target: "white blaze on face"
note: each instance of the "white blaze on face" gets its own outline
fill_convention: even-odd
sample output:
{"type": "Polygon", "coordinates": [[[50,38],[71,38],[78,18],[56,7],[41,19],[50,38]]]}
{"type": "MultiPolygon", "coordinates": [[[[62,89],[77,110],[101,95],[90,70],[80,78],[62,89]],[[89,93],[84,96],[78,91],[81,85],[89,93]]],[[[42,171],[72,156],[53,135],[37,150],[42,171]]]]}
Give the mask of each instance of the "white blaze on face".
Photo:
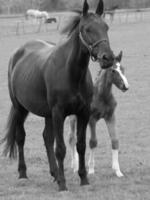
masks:
{"type": "Polygon", "coordinates": [[[126,77],[124,75],[121,71],[120,67],[121,65],[118,61],[116,64],[117,68],[115,69],[120,75],[120,76],[122,79],[127,90],[129,88],[129,84],[126,77]]]}

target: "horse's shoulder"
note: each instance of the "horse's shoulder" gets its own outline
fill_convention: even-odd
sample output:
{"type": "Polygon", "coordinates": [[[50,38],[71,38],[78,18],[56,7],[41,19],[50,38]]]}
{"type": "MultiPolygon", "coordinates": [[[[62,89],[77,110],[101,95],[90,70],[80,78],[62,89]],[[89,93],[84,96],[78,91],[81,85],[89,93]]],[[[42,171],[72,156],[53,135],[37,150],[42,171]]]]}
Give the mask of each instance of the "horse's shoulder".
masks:
{"type": "Polygon", "coordinates": [[[105,118],[108,119],[110,118],[115,111],[117,104],[117,102],[114,96],[112,94],[108,104],[106,105],[106,109],[105,118]]]}

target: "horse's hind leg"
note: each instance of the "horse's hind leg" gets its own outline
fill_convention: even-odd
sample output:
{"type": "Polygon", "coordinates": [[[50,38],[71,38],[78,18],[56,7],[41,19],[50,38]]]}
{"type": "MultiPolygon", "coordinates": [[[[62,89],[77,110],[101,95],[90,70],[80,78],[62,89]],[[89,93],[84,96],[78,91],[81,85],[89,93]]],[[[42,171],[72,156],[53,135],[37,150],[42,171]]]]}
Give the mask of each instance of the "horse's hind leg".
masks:
{"type": "Polygon", "coordinates": [[[92,117],[91,116],[89,122],[89,126],[91,134],[91,135],[89,143],[90,149],[90,155],[88,163],[89,169],[88,173],[90,174],[94,174],[95,172],[95,168],[94,170],[95,166],[95,159],[94,155],[95,157],[94,153],[95,153],[94,151],[97,145],[96,130],[96,120],[92,117]]]}
{"type": "Polygon", "coordinates": [[[123,175],[124,174],[120,171],[119,158],[118,160],[119,144],[119,140],[118,140],[115,128],[116,125],[115,120],[115,115],[113,114],[112,116],[107,119],[105,119],[105,120],[109,134],[111,139],[112,147],[112,168],[115,172],[115,173],[118,177],[122,177],[123,175]]]}
{"type": "Polygon", "coordinates": [[[26,170],[26,166],[24,156],[24,151],[25,135],[24,122],[28,114],[28,111],[26,110],[22,107],[20,109],[19,107],[18,114],[18,119],[16,125],[16,142],[18,146],[18,151],[19,155],[18,166],[19,178],[27,178],[26,170]]]}
{"type": "Polygon", "coordinates": [[[45,127],[43,132],[43,136],[46,149],[49,163],[50,171],[51,175],[53,176],[55,180],[57,180],[58,168],[57,168],[55,156],[54,151],[54,134],[53,130],[52,119],[50,118],[46,118],[45,121],[45,127]]]}

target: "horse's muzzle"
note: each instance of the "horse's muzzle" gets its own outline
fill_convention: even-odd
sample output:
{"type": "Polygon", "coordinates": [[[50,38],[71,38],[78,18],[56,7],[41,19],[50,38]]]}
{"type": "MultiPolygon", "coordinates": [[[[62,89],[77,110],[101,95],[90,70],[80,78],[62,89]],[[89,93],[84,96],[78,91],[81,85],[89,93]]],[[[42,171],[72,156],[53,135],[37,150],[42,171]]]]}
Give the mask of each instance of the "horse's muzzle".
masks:
{"type": "Polygon", "coordinates": [[[103,54],[99,57],[98,58],[100,65],[102,69],[106,69],[112,66],[114,62],[114,57],[113,53],[105,53],[103,54]]]}
{"type": "Polygon", "coordinates": [[[124,84],[121,90],[124,92],[125,92],[129,89],[129,85],[127,88],[124,84]]]}

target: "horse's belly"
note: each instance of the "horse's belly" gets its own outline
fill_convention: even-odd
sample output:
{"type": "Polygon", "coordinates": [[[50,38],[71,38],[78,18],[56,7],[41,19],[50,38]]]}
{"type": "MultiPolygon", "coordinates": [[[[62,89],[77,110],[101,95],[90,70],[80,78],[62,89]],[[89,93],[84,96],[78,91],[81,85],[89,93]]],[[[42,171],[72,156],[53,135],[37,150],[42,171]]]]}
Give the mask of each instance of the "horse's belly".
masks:
{"type": "Polygon", "coordinates": [[[12,89],[15,96],[15,97],[20,104],[30,112],[40,116],[44,116],[49,115],[49,109],[47,101],[47,94],[44,82],[40,74],[36,70],[28,68],[28,70],[24,70],[23,68],[21,72],[22,73],[18,73],[21,69],[17,70],[17,68],[12,76],[12,89]]]}

